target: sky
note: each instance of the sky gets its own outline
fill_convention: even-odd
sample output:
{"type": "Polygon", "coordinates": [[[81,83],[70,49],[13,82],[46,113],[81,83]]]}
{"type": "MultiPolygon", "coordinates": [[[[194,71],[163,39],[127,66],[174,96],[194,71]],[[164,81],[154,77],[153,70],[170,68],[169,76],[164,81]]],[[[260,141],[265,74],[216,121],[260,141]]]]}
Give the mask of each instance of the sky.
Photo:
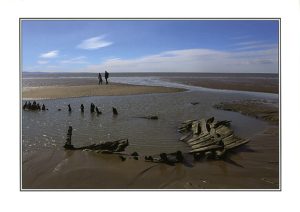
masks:
{"type": "Polygon", "coordinates": [[[21,20],[21,36],[22,70],[30,72],[102,72],[106,70],[110,72],[173,72],[238,73],[278,73],[278,44],[279,24],[277,20],[21,20]]]}

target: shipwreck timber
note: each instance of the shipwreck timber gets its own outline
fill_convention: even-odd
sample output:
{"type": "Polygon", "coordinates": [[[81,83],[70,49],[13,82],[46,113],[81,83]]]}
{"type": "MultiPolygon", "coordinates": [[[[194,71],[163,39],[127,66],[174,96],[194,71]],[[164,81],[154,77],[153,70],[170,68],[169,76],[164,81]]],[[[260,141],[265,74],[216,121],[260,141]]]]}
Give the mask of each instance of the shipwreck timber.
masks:
{"type": "Polygon", "coordinates": [[[179,140],[184,142],[191,147],[190,153],[194,154],[195,158],[198,158],[202,156],[206,156],[217,159],[222,157],[227,151],[243,145],[249,142],[249,140],[240,138],[234,134],[233,130],[230,127],[230,121],[216,121],[213,116],[212,118],[205,120],[206,119],[194,120],[188,120],[182,123],[182,125],[177,130],[185,135],[179,139],[179,140]]]}
{"type": "Polygon", "coordinates": [[[78,147],[74,147],[71,142],[72,132],[72,128],[73,127],[69,126],[67,134],[67,138],[64,147],[67,150],[97,150],[103,153],[116,153],[123,152],[129,144],[128,139],[122,139],[114,141],[104,142],[102,142],[98,144],[93,144],[85,146],[78,147]]]}
{"type": "MultiPolygon", "coordinates": [[[[187,163],[186,157],[188,154],[192,154],[196,160],[201,158],[216,159],[221,159],[227,152],[227,151],[241,146],[248,143],[249,139],[243,139],[235,135],[233,131],[230,127],[230,121],[225,120],[223,121],[216,121],[213,117],[206,120],[205,119],[195,120],[188,120],[182,123],[178,130],[180,133],[184,134],[179,140],[186,143],[192,149],[186,153],[179,151],[172,153],[161,153],[157,155],[144,156],[145,162],[164,163],[169,165],[173,165],[176,163],[187,163]]],[[[88,145],[89,146],[74,147],[71,142],[72,132],[72,128],[70,125],[69,127],[66,140],[64,147],[67,150],[96,150],[97,152],[113,154],[123,152],[129,144],[128,139],[124,139],[96,144],[88,145]]],[[[126,156],[138,160],[140,156],[136,151],[130,155],[128,154],[123,154],[121,158],[122,162],[126,160],[126,156]]],[[[151,119],[151,116],[147,116],[147,118],[151,119]]]]}

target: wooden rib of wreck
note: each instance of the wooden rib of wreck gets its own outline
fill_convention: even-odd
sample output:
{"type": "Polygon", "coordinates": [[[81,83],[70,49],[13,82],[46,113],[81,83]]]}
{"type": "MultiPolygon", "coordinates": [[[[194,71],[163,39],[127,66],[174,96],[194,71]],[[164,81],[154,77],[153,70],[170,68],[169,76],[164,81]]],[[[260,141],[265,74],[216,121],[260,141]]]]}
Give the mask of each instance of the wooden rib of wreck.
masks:
{"type": "Polygon", "coordinates": [[[98,150],[103,153],[116,153],[124,151],[129,144],[128,139],[122,139],[114,141],[104,142],[102,142],[98,144],[93,144],[85,146],[78,147],[74,147],[71,142],[72,132],[72,128],[73,127],[69,126],[67,137],[64,147],[67,150],[98,150]]]}
{"type": "Polygon", "coordinates": [[[182,123],[182,125],[178,128],[178,132],[185,133],[185,135],[179,139],[188,144],[191,148],[190,152],[196,156],[205,155],[213,155],[215,159],[221,157],[227,152],[225,151],[244,145],[250,141],[247,139],[243,139],[235,135],[234,134],[232,129],[230,129],[230,121],[216,121],[213,116],[212,118],[205,120],[206,119],[194,120],[188,120],[182,123]]]}
{"type": "Polygon", "coordinates": [[[65,144],[64,147],[65,149],[70,150],[101,150],[101,152],[106,153],[112,153],[123,152],[129,144],[128,139],[121,139],[119,140],[106,142],[102,142],[98,144],[93,144],[85,146],[78,147],[74,147],[71,143],[71,145],[65,144]]]}
{"type": "Polygon", "coordinates": [[[146,116],[138,116],[134,118],[139,118],[153,120],[158,120],[158,116],[154,115],[150,115],[146,116]]]}

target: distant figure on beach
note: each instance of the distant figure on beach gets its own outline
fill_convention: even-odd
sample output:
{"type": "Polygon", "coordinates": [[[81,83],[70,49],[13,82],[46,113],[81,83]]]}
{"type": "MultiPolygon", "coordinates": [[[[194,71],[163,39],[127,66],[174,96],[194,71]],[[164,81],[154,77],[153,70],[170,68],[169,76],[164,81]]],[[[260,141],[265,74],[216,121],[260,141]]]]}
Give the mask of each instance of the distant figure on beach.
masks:
{"type": "Polygon", "coordinates": [[[44,103],[42,106],[42,110],[44,111],[46,109],[44,103]]]}
{"type": "Polygon", "coordinates": [[[102,84],[102,77],[100,72],[98,75],[99,85],[102,84]]]}
{"type": "Polygon", "coordinates": [[[68,111],[71,112],[72,110],[70,104],[68,104],[68,111]]]}
{"type": "Polygon", "coordinates": [[[82,113],[83,111],[84,113],[84,107],[82,103],[80,107],[82,113]]]}
{"type": "Polygon", "coordinates": [[[106,84],[108,84],[109,73],[106,71],[105,72],[105,76],[106,84]]]}
{"type": "Polygon", "coordinates": [[[92,113],[93,113],[95,109],[95,105],[92,103],[91,102],[90,111],[92,113]]]}

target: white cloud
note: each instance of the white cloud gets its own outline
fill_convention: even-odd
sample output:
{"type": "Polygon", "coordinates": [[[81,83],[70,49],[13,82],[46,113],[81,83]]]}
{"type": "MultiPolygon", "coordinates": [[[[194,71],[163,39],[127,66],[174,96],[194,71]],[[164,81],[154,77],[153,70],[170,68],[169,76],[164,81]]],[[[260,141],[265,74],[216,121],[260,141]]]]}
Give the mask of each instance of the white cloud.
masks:
{"type": "Polygon", "coordinates": [[[39,56],[42,58],[54,58],[58,56],[59,52],[58,50],[52,50],[54,51],[45,52],[47,53],[43,53],[39,56]]]}
{"type": "Polygon", "coordinates": [[[93,37],[82,41],[77,47],[82,49],[91,50],[97,49],[109,46],[113,44],[112,42],[104,40],[104,36],[100,36],[96,37],[93,37]]]}
{"type": "Polygon", "coordinates": [[[39,64],[45,64],[50,63],[48,62],[50,61],[40,60],[36,62],[39,64]]]}
{"type": "Polygon", "coordinates": [[[258,49],[263,49],[270,48],[274,48],[278,45],[274,44],[259,44],[255,45],[246,45],[235,49],[238,50],[243,50],[258,49]]]}
{"type": "Polygon", "coordinates": [[[246,42],[241,42],[234,44],[238,46],[243,46],[248,45],[259,44],[263,42],[261,41],[244,41],[246,42]]]}
{"type": "Polygon", "coordinates": [[[243,42],[235,43],[234,46],[236,46],[235,50],[245,50],[260,49],[264,49],[277,48],[277,44],[271,43],[266,43],[263,41],[245,41],[243,42]]]}
{"type": "Polygon", "coordinates": [[[244,51],[234,52],[209,49],[191,49],[168,51],[153,55],[132,59],[109,59],[98,65],[91,65],[86,68],[85,71],[96,72],[100,70],[108,69],[112,72],[221,72],[240,72],[248,73],[252,72],[273,73],[278,72],[278,49],[276,48],[269,48],[271,49],[244,51]]]}
{"type": "Polygon", "coordinates": [[[84,56],[80,56],[78,57],[73,58],[66,60],[59,61],[61,62],[59,63],[70,64],[86,64],[89,62],[85,61],[86,57],[84,56]]]}

